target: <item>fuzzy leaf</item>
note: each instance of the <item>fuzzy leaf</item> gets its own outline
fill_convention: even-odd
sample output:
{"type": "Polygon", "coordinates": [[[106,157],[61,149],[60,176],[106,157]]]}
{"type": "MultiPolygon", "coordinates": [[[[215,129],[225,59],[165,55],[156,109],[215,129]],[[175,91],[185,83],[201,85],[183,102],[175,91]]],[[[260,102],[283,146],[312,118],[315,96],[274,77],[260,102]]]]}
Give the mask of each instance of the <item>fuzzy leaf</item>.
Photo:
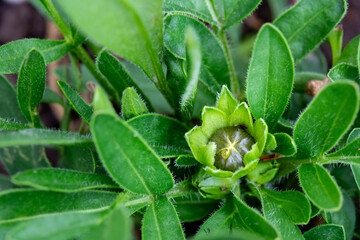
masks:
{"type": "Polygon", "coordinates": [[[90,127],[91,131],[97,151],[104,166],[112,178],[122,187],[132,192],[142,194],[155,195],[164,193],[173,186],[174,181],[170,172],[151,148],[146,143],[138,132],[120,118],[114,115],[104,114],[99,114],[92,119],[90,127]],[[114,144],[108,145],[109,138],[114,144]]]}
{"type": "Polygon", "coordinates": [[[348,81],[340,81],[328,85],[319,93],[299,118],[296,124],[294,132],[294,138],[298,151],[297,156],[304,158],[315,158],[319,157],[324,153],[332,149],[354,121],[357,112],[359,107],[359,92],[358,87],[355,83],[348,81]],[[333,96],[337,96],[335,100],[333,96]]]}
{"type": "Polygon", "coordinates": [[[7,119],[0,118],[0,130],[19,130],[28,128],[30,127],[26,124],[21,123],[7,119]]]}
{"type": "Polygon", "coordinates": [[[344,229],[346,237],[346,239],[352,239],[353,235],[356,225],[356,209],[354,205],[353,200],[345,193],[343,193],[343,196],[344,200],[341,209],[338,211],[333,212],[331,211],[325,213],[325,218],[327,223],[331,224],[335,224],[342,225],[344,229]]]}
{"type": "Polygon", "coordinates": [[[284,35],[288,42],[295,62],[298,62],[318,46],[327,36],[335,26],[337,26],[340,21],[346,13],[347,7],[345,0],[320,0],[316,1],[308,0],[300,0],[296,4],[281,15],[274,21],[274,25],[277,26],[284,35]],[[319,25],[323,26],[318,31],[314,31],[319,25]]]}
{"type": "Polygon", "coordinates": [[[129,240],[133,238],[131,233],[132,228],[131,219],[129,219],[129,213],[122,205],[118,205],[108,213],[105,218],[101,219],[101,223],[95,226],[88,232],[81,236],[80,240],[93,240],[106,239],[111,240],[116,239],[129,240]]]}
{"type": "Polygon", "coordinates": [[[187,155],[191,154],[190,150],[185,140],[184,135],[188,129],[180,122],[174,119],[158,114],[144,114],[131,119],[127,123],[136,130],[143,138],[146,142],[156,153],[158,155],[163,158],[168,158],[175,157],[181,155],[187,155]]]}
{"type": "Polygon", "coordinates": [[[188,28],[186,32],[185,42],[186,46],[186,60],[187,58],[186,64],[187,76],[186,81],[184,84],[184,89],[181,96],[180,101],[180,110],[187,118],[191,118],[194,106],[197,90],[201,65],[201,50],[199,40],[199,38],[196,33],[192,28],[188,28]]]}
{"type": "Polygon", "coordinates": [[[73,48],[70,44],[65,41],[41,39],[24,39],[12,42],[11,42],[0,47],[0,73],[15,73],[19,72],[23,60],[30,50],[35,49],[41,53],[44,58],[46,64],[57,60],[61,58],[73,48]]]}
{"type": "Polygon", "coordinates": [[[230,86],[230,80],[229,71],[224,50],[219,39],[202,23],[186,15],[174,14],[166,17],[164,21],[165,27],[164,40],[164,44],[169,51],[177,57],[182,59],[186,59],[186,52],[185,35],[184,33],[188,27],[192,27],[198,36],[199,38],[202,56],[202,66],[200,72],[200,79],[205,86],[212,92],[215,94],[220,92],[222,85],[230,86]]]}
{"type": "Polygon", "coordinates": [[[273,150],[273,152],[286,156],[290,156],[294,155],[297,151],[297,149],[294,141],[288,134],[284,133],[275,133],[274,135],[276,140],[277,146],[275,150],[273,150]]]}
{"type": "Polygon", "coordinates": [[[351,168],[356,182],[359,189],[360,191],[360,166],[358,165],[352,165],[351,168]]]}
{"type": "Polygon", "coordinates": [[[12,177],[12,182],[18,185],[34,187],[34,188],[55,191],[61,191],[68,192],[85,190],[95,188],[118,188],[118,185],[112,181],[112,179],[106,175],[79,172],[70,170],[48,168],[50,169],[40,169],[30,170],[17,174],[12,177]]]}
{"type": "Polygon", "coordinates": [[[233,227],[243,229],[255,233],[259,235],[265,239],[278,239],[278,234],[274,227],[259,213],[253,209],[248,206],[243,202],[236,197],[234,197],[235,208],[237,212],[234,216],[234,222],[233,227]]]}
{"type": "Polygon", "coordinates": [[[31,219],[20,222],[8,232],[6,239],[13,240],[20,240],[31,239],[44,240],[48,239],[57,240],[65,240],[70,239],[76,237],[85,232],[92,226],[96,225],[100,219],[104,217],[106,211],[96,212],[77,212],[56,214],[46,215],[41,216],[31,219]]]}
{"type": "Polygon", "coordinates": [[[207,6],[203,0],[189,0],[185,1],[171,0],[164,0],[163,10],[168,13],[185,13],[196,17],[204,21],[214,25],[216,23],[212,18],[207,6]]]}
{"type": "Polygon", "coordinates": [[[19,73],[17,85],[17,96],[20,109],[26,118],[31,122],[33,126],[39,126],[40,122],[38,107],[43,96],[45,88],[45,81],[46,76],[45,67],[46,67],[44,59],[40,53],[35,50],[31,50],[26,56],[21,66],[19,73]]]}
{"type": "Polygon", "coordinates": [[[8,131],[0,133],[0,147],[20,146],[31,145],[74,145],[81,144],[90,145],[92,142],[90,137],[86,135],[82,135],[75,133],[68,132],[55,130],[45,129],[38,129],[30,128],[26,129],[17,131],[8,131]]]}
{"type": "Polygon", "coordinates": [[[314,204],[314,205],[322,209],[331,211],[335,211],[341,208],[342,202],[342,196],[340,192],[339,188],[335,182],[326,169],[319,165],[315,164],[304,164],[300,166],[298,171],[300,183],[305,193],[314,204]]]}
{"type": "Polygon", "coordinates": [[[324,224],[326,225],[321,225],[314,228],[304,233],[304,236],[305,240],[326,240],[330,239],[335,240],[345,240],[345,235],[343,226],[330,224],[324,224]]]}
{"type": "Polygon", "coordinates": [[[66,82],[62,81],[57,82],[60,88],[64,95],[67,99],[74,110],[88,123],[90,122],[91,117],[93,113],[93,111],[89,105],[83,100],[79,94],[74,91],[66,82]]]}
{"type": "Polygon", "coordinates": [[[91,39],[101,44],[110,50],[135,63],[140,66],[153,81],[157,78],[163,78],[162,68],[160,63],[160,59],[162,54],[162,21],[163,16],[162,9],[162,0],[154,0],[150,2],[146,0],[135,0],[131,1],[121,0],[108,0],[105,5],[102,1],[94,0],[79,0],[75,2],[71,0],[58,0],[57,2],[71,19],[79,28],[79,29],[91,39]]]}
{"type": "Polygon", "coordinates": [[[22,114],[18,104],[16,91],[12,85],[8,80],[7,78],[0,74],[0,92],[1,96],[0,101],[0,117],[4,118],[13,119],[20,122],[21,123],[27,123],[27,121],[23,114],[22,114]]]}
{"type": "Polygon", "coordinates": [[[37,215],[49,213],[59,213],[67,211],[86,210],[105,208],[112,204],[118,195],[117,193],[106,192],[102,191],[84,191],[71,193],[53,192],[41,190],[25,189],[12,190],[4,191],[0,193],[0,202],[3,209],[0,213],[0,220],[6,220],[31,217],[37,215]]]}
{"type": "Polygon", "coordinates": [[[253,12],[257,6],[261,3],[261,0],[228,0],[226,1],[215,1],[215,5],[217,9],[218,17],[221,23],[221,26],[225,29],[229,28],[235,24],[240,22],[253,12]]]}
{"type": "MultiPolygon", "coordinates": [[[[303,238],[299,229],[290,219],[295,216],[291,215],[288,215],[290,209],[287,208],[288,205],[283,208],[279,206],[279,201],[270,196],[266,194],[261,194],[261,198],[263,210],[264,215],[267,220],[274,225],[279,232],[281,239],[287,239],[302,240],[303,238]],[[289,211],[285,211],[286,208],[289,211]]],[[[305,217],[307,213],[303,216],[305,217]]]]}
{"type": "Polygon", "coordinates": [[[160,197],[155,200],[147,209],[144,216],[142,228],[142,239],[147,240],[175,239],[185,239],[181,224],[174,207],[170,201],[165,197],[160,197]]]}
{"type": "Polygon", "coordinates": [[[232,221],[232,219],[236,211],[236,210],[233,205],[233,201],[228,199],[220,209],[218,210],[207,219],[201,227],[197,233],[195,237],[195,240],[202,239],[210,239],[211,236],[215,236],[219,233],[230,233],[230,228],[232,221]]]}
{"type": "Polygon", "coordinates": [[[265,197],[269,204],[274,204],[284,212],[287,218],[297,225],[305,225],[309,222],[310,218],[311,208],[310,204],[306,197],[302,193],[295,191],[275,191],[264,188],[261,189],[263,197],[265,197]]]}
{"type": "Polygon", "coordinates": [[[331,80],[335,81],[344,80],[349,80],[357,82],[355,83],[360,83],[360,78],[357,66],[355,66],[345,63],[340,63],[334,67],[329,71],[328,76],[331,80]]]}
{"type": "Polygon", "coordinates": [[[189,155],[180,155],[176,160],[176,165],[181,166],[193,166],[198,164],[198,163],[194,157],[189,155]]]}
{"type": "Polygon", "coordinates": [[[145,104],[142,100],[137,93],[134,88],[129,87],[124,90],[122,97],[122,115],[125,120],[131,119],[132,118],[149,112],[145,104]]]}
{"type": "Polygon", "coordinates": [[[128,87],[134,88],[144,101],[148,107],[152,108],[149,100],[126,70],[121,62],[114,56],[107,51],[103,49],[99,54],[97,58],[97,67],[101,73],[105,76],[109,83],[112,85],[120,99],[122,95],[124,90],[128,87]]]}
{"type": "Polygon", "coordinates": [[[249,68],[247,80],[247,96],[252,113],[256,119],[263,118],[271,130],[273,128],[283,113],[289,100],[293,85],[294,75],[294,65],[290,51],[286,41],[278,29],[270,24],[266,24],[261,29],[256,40],[249,68]]]}
{"type": "Polygon", "coordinates": [[[353,164],[360,165],[360,152],[359,148],[360,144],[360,137],[359,137],[345,146],[345,147],[333,153],[327,155],[323,158],[322,163],[338,163],[353,164]]]}
{"type": "Polygon", "coordinates": [[[355,66],[357,65],[357,52],[359,44],[360,39],[360,35],[358,35],[358,36],[352,39],[345,47],[340,58],[338,63],[346,63],[355,66]]]}

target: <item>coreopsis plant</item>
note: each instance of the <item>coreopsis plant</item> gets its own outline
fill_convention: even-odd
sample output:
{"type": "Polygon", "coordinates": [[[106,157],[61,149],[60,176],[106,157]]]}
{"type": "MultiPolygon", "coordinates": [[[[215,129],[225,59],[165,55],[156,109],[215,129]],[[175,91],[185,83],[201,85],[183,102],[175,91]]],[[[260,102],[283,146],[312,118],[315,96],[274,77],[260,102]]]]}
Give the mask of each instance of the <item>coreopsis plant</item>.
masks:
{"type": "Polygon", "coordinates": [[[240,38],[242,21],[261,4],[262,0],[150,0],[29,0],[36,8],[55,23],[64,36],[64,40],[24,39],[8,43],[0,47],[0,73],[17,75],[17,85],[12,85],[5,75],[0,75],[0,158],[7,174],[0,175],[0,239],[107,239],[177,239],[351,239],[359,236],[360,137],[359,96],[360,70],[360,49],[359,36],[342,48],[342,29],[336,27],[347,12],[346,0],[300,0],[290,8],[284,1],[268,1],[274,20],[261,26],[256,35],[240,38]],[[63,111],[58,129],[46,128],[40,108],[48,103],[57,103],[63,111]],[[67,55],[68,62],[50,73],[57,75],[59,95],[46,81],[46,66],[67,55]],[[330,71],[318,46],[322,43],[330,45],[333,55],[330,71]],[[49,148],[58,152],[59,160],[49,163],[49,148]],[[75,112],[82,123],[74,129],[75,112]]]}

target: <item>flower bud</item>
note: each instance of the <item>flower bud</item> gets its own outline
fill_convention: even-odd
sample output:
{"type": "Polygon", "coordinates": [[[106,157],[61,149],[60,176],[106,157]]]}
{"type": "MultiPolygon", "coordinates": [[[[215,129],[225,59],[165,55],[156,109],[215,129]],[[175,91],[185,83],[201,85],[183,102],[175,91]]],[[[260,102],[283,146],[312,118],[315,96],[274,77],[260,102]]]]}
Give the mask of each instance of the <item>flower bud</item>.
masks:
{"type": "Polygon", "coordinates": [[[223,87],[217,102],[216,107],[204,107],[202,114],[202,126],[196,126],[186,134],[186,139],[195,158],[202,166],[206,173],[213,177],[220,178],[229,178],[238,179],[245,176],[250,172],[255,169],[264,150],[268,135],[271,136],[268,132],[267,126],[263,119],[257,119],[254,123],[249,109],[246,103],[239,104],[232,96],[226,86],[223,87]]]}
{"type": "Polygon", "coordinates": [[[266,161],[264,162],[260,162],[257,166],[253,171],[249,173],[247,177],[252,181],[256,182],[258,184],[264,184],[271,181],[275,176],[278,171],[279,167],[279,164],[275,162],[266,161]]]}
{"type": "Polygon", "coordinates": [[[216,199],[222,199],[231,192],[232,189],[238,181],[237,179],[229,178],[213,177],[208,175],[202,168],[194,178],[192,184],[199,189],[200,194],[207,198],[216,199]]]}

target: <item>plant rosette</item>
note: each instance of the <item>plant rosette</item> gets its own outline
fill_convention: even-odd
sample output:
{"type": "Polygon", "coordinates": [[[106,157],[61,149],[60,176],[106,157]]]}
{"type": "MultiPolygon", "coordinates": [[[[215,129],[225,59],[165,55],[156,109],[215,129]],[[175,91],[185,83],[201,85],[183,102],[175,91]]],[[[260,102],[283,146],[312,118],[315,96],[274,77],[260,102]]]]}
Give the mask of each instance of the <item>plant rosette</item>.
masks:
{"type": "Polygon", "coordinates": [[[238,103],[231,94],[227,87],[223,86],[215,107],[204,107],[202,114],[202,126],[196,126],[185,134],[186,139],[196,160],[201,164],[206,173],[213,177],[238,179],[245,176],[255,169],[264,150],[268,134],[268,128],[264,120],[260,118],[254,122],[251,115],[250,110],[246,103],[238,103]]]}

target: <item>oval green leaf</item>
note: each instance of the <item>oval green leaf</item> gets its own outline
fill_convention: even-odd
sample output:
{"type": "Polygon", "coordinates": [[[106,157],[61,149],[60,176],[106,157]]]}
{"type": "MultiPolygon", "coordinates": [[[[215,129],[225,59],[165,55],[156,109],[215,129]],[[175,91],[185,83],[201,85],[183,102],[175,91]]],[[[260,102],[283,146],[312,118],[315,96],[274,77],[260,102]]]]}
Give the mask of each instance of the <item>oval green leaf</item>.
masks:
{"type": "MultiPolygon", "coordinates": [[[[266,194],[262,191],[261,199],[262,203],[263,213],[266,219],[275,226],[279,233],[281,239],[286,239],[303,240],[301,232],[297,226],[291,220],[291,218],[296,219],[292,216],[288,214],[290,209],[280,207],[279,203],[282,202],[283,199],[278,200],[273,198],[275,197],[270,195],[270,196],[266,194]],[[286,213],[285,209],[288,210],[286,213]]],[[[305,213],[304,218],[306,214],[305,213]]]]}
{"type": "Polygon", "coordinates": [[[298,149],[297,156],[303,158],[317,158],[328,151],[332,149],[354,121],[359,108],[359,91],[356,83],[348,81],[340,81],[328,85],[319,93],[299,118],[296,124],[294,132],[294,140],[298,149]]]}
{"type": "Polygon", "coordinates": [[[284,156],[290,156],[294,155],[297,151],[297,149],[294,141],[288,134],[284,133],[275,133],[274,136],[276,140],[277,145],[276,149],[271,152],[277,153],[284,156]]]}
{"type": "Polygon", "coordinates": [[[321,225],[314,228],[304,233],[304,236],[305,240],[330,240],[328,239],[337,240],[345,240],[345,234],[343,226],[330,224],[324,224],[326,225],[321,225]]]}
{"type": "Polygon", "coordinates": [[[238,228],[247,230],[258,235],[259,235],[265,239],[278,239],[278,234],[276,230],[270,222],[265,219],[262,215],[255,210],[248,206],[242,201],[236,197],[234,197],[235,208],[237,212],[234,216],[234,221],[233,226],[238,228]]]}
{"type": "Polygon", "coordinates": [[[35,50],[31,50],[25,57],[20,69],[17,84],[17,96],[20,109],[26,118],[31,122],[33,126],[40,126],[40,121],[38,107],[43,96],[45,88],[46,74],[46,69],[45,60],[39,52],[35,50]]]}
{"type": "Polygon", "coordinates": [[[9,190],[0,193],[0,203],[3,209],[0,213],[0,221],[14,219],[31,217],[32,216],[49,213],[59,213],[67,211],[84,210],[89,210],[93,209],[106,208],[114,202],[118,194],[116,193],[101,191],[86,191],[71,193],[53,192],[41,190],[23,189],[19,189],[15,190],[9,190]]]}
{"type": "Polygon", "coordinates": [[[0,133],[0,147],[20,146],[33,145],[76,145],[80,144],[85,145],[91,145],[92,143],[91,137],[87,135],[81,135],[77,133],[74,133],[62,131],[46,129],[40,129],[28,128],[30,129],[25,129],[17,131],[8,131],[0,133]]]}
{"type": "Polygon", "coordinates": [[[340,63],[334,67],[329,71],[328,76],[331,80],[335,81],[344,80],[349,80],[353,81],[357,83],[360,83],[360,78],[357,66],[355,66],[345,63],[340,63]]]}
{"type": "Polygon", "coordinates": [[[162,35],[163,24],[162,0],[154,0],[150,2],[146,0],[127,1],[125,0],[109,0],[105,3],[97,0],[78,0],[75,2],[71,0],[58,0],[57,2],[79,28],[84,33],[92,39],[125,58],[139,65],[154,82],[157,80],[162,81],[164,77],[160,61],[163,46],[162,35]]]}
{"type": "Polygon", "coordinates": [[[118,185],[112,181],[112,179],[106,175],[95,174],[89,173],[79,172],[70,170],[49,168],[50,169],[40,169],[30,170],[17,174],[12,177],[12,182],[18,185],[34,187],[34,188],[47,190],[69,192],[74,191],[78,191],[96,188],[118,188],[118,185]]]}
{"type": "Polygon", "coordinates": [[[54,40],[36,39],[23,39],[17,41],[11,42],[0,47],[0,73],[17,73],[20,68],[24,58],[30,50],[35,49],[41,53],[45,60],[45,64],[55,61],[59,59],[69,52],[73,47],[65,41],[54,40]]]}
{"type": "Polygon", "coordinates": [[[332,211],[339,210],[342,204],[342,196],[339,188],[335,182],[326,169],[319,165],[315,164],[304,164],[300,166],[298,171],[300,183],[305,193],[314,204],[316,206],[321,209],[332,211]]]}
{"type": "Polygon", "coordinates": [[[345,232],[346,238],[347,239],[352,239],[354,231],[357,227],[356,222],[357,222],[356,215],[356,209],[352,199],[345,193],[343,192],[344,201],[343,202],[341,209],[338,211],[330,211],[325,213],[325,218],[327,223],[332,224],[337,224],[343,226],[345,232]]]}
{"type": "Polygon", "coordinates": [[[102,75],[106,76],[105,77],[115,90],[120,99],[123,94],[123,91],[128,87],[134,88],[144,101],[149,108],[152,109],[152,105],[146,96],[138,86],[134,80],[129,74],[120,61],[114,56],[106,50],[102,50],[99,54],[96,61],[97,67],[102,75]]]}
{"type": "Polygon", "coordinates": [[[8,80],[6,77],[0,74],[0,92],[2,97],[0,99],[0,117],[5,118],[12,119],[18,121],[22,123],[27,123],[26,119],[22,113],[19,107],[17,99],[17,95],[16,91],[13,86],[8,80]]]}
{"type": "Polygon", "coordinates": [[[325,164],[326,163],[338,163],[353,164],[360,165],[360,152],[359,148],[360,144],[360,137],[358,137],[358,138],[354,140],[341,149],[333,153],[325,155],[321,162],[321,163],[325,164]]]}
{"type": "Polygon", "coordinates": [[[311,206],[309,202],[305,196],[301,193],[296,191],[275,191],[264,188],[261,190],[263,197],[266,196],[268,201],[274,203],[279,208],[284,211],[288,219],[292,221],[294,224],[301,225],[305,225],[310,221],[311,206]]]}
{"type": "Polygon", "coordinates": [[[101,114],[96,116],[92,119],[90,128],[93,135],[94,143],[104,166],[115,181],[119,183],[123,188],[135,193],[153,195],[163,194],[173,186],[174,181],[170,172],[155,153],[146,143],[139,133],[116,115],[101,114]],[[113,144],[108,144],[110,140],[113,144]]]}
{"type": "Polygon", "coordinates": [[[231,199],[227,199],[223,206],[208,218],[201,227],[197,233],[195,237],[195,240],[202,239],[210,239],[220,233],[230,233],[230,227],[232,223],[232,219],[235,213],[236,213],[236,209],[234,207],[233,200],[231,199]]]}
{"type": "Polygon", "coordinates": [[[218,18],[221,23],[221,28],[222,26],[225,30],[226,29],[243,20],[244,19],[254,11],[257,6],[261,3],[261,0],[228,0],[226,1],[215,1],[215,5],[217,9],[218,18]]]}
{"type": "Polygon", "coordinates": [[[357,52],[359,44],[360,39],[360,35],[358,35],[358,36],[352,39],[346,46],[343,51],[341,56],[339,60],[339,63],[346,63],[355,66],[357,65],[357,52]]]}
{"type": "Polygon", "coordinates": [[[155,240],[168,239],[185,240],[185,238],[180,221],[178,217],[175,209],[171,202],[165,197],[160,197],[155,200],[147,209],[144,216],[142,228],[142,239],[147,240],[155,240]]]}
{"type": "Polygon", "coordinates": [[[6,235],[6,240],[27,240],[31,239],[44,240],[50,239],[55,240],[63,240],[72,239],[82,234],[90,229],[90,227],[95,226],[104,216],[106,212],[104,211],[98,211],[96,212],[76,212],[56,214],[51,214],[33,218],[20,222],[9,231],[6,235]]]}
{"type": "Polygon", "coordinates": [[[133,118],[127,123],[136,130],[143,138],[146,142],[161,158],[165,158],[176,157],[182,155],[191,155],[191,152],[186,141],[184,136],[188,129],[180,122],[174,119],[158,114],[146,114],[133,118]]]}
{"type": "Polygon", "coordinates": [[[97,240],[101,239],[112,240],[119,239],[124,240],[128,240],[133,239],[131,219],[129,219],[129,215],[127,210],[121,205],[117,205],[113,210],[112,208],[102,220],[101,218],[101,223],[97,225],[92,227],[90,231],[81,236],[80,240],[97,240]]]}
{"type": "Polygon", "coordinates": [[[294,66],[291,54],[288,46],[280,31],[270,24],[266,24],[261,29],[256,40],[249,68],[247,80],[247,97],[252,113],[256,119],[263,118],[271,130],[280,118],[284,111],[289,100],[293,85],[294,77],[294,66]]]}
{"type": "Polygon", "coordinates": [[[274,21],[274,25],[276,25],[284,35],[289,45],[294,58],[294,62],[298,62],[313,50],[324,40],[334,27],[338,25],[338,24],[345,14],[347,9],[347,5],[345,0],[320,0],[316,1],[310,0],[300,0],[291,8],[285,12],[274,21]],[[316,26],[322,25],[320,29],[316,26]],[[317,32],[313,30],[317,28],[317,32]]]}

